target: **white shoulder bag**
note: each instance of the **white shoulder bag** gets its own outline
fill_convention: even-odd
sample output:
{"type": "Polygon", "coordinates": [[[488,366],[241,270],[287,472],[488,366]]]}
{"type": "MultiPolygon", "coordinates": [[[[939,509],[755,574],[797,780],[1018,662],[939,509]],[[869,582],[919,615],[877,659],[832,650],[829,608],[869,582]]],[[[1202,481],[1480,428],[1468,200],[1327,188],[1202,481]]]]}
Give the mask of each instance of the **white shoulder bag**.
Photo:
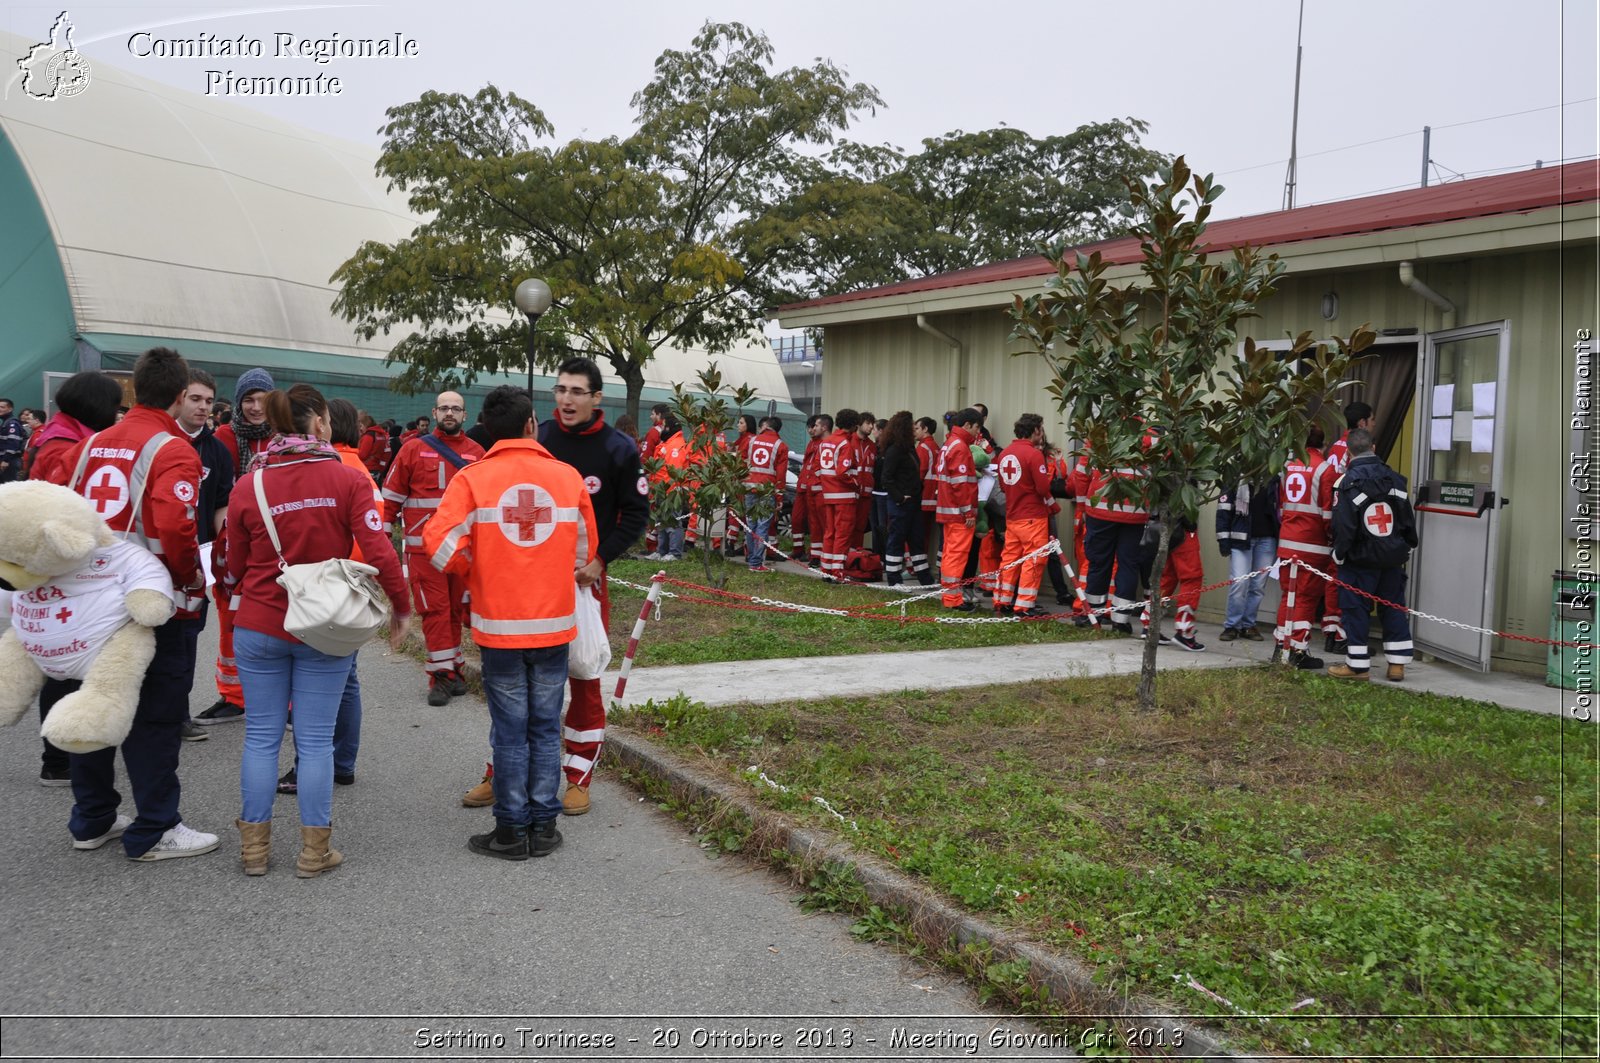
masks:
{"type": "Polygon", "coordinates": [[[279,560],[280,574],[276,582],[286,590],[288,602],[283,629],[314,649],[333,656],[349,656],[361,648],[389,619],[389,604],[375,577],[379,571],[373,566],[346,558],[336,558],[318,562],[289,565],[283,557],[279,536],[263,489],[264,468],[256,473],[255,493],[263,522],[279,560]]]}

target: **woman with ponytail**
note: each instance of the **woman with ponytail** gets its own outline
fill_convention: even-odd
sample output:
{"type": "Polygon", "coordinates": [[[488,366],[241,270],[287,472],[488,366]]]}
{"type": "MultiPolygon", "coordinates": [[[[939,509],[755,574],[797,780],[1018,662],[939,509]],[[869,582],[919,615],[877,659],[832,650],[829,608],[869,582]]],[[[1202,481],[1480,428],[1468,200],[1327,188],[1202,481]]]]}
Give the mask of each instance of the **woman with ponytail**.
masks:
{"type": "Polygon", "coordinates": [[[267,869],[278,762],[290,702],[294,707],[302,845],[297,863],[297,875],[310,878],[341,864],[343,855],[330,848],[334,729],[354,656],[334,657],[304,644],[283,629],[288,597],[277,581],[281,563],[296,565],[349,557],[357,545],[391,601],[390,645],[397,649],[405,637],[410,611],[409,595],[393,545],[385,534],[371,479],[343,462],[330,441],[332,425],[327,402],[316,389],[303,384],[265,395],[266,420],[275,434],[229,495],[227,581],[236,602],[234,645],[246,706],[246,732],[241,768],[241,858],[246,875],[262,875],[267,869]],[[258,480],[271,512],[282,557],[268,534],[257,497],[258,480]]]}

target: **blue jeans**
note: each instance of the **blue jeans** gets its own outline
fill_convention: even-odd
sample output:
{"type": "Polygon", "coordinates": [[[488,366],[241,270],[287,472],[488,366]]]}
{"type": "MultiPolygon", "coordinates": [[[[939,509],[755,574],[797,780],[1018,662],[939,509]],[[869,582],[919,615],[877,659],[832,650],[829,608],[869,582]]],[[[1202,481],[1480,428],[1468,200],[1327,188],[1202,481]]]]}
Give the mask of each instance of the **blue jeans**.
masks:
{"type": "Polygon", "coordinates": [[[751,530],[748,536],[746,552],[749,567],[754,568],[764,564],[766,553],[766,540],[772,525],[775,501],[771,496],[765,497],[754,494],[745,494],[744,499],[744,510],[745,520],[751,530]]]}
{"type": "MultiPolygon", "coordinates": [[[[1239,630],[1256,626],[1258,609],[1265,587],[1266,573],[1260,573],[1247,580],[1242,580],[1231,585],[1228,592],[1224,627],[1239,630]]],[[[1270,567],[1276,558],[1277,538],[1250,538],[1246,544],[1235,546],[1228,556],[1230,578],[1237,580],[1246,574],[1270,567]]]]}
{"type": "Polygon", "coordinates": [[[680,514],[676,514],[658,527],[658,552],[663,558],[669,556],[682,557],[684,551],[685,533],[684,517],[680,514]]]}
{"type": "Polygon", "coordinates": [[[302,827],[331,827],[333,776],[333,737],[341,700],[353,663],[353,655],[334,657],[294,640],[286,640],[241,627],[235,627],[235,655],[246,705],[246,727],[240,774],[242,807],[240,818],[250,823],[271,820],[277,782],[279,757],[290,701],[294,704],[295,744],[297,752],[297,796],[302,827]]]}
{"type": "MultiPolygon", "coordinates": [[[[351,666],[337,714],[333,736],[333,768],[335,775],[353,775],[359,748],[362,713],[362,703],[357,658],[358,654],[352,654],[350,658],[351,666]]],[[[300,761],[298,744],[296,744],[296,760],[295,769],[298,778],[300,761]]]]}
{"type": "Polygon", "coordinates": [[[554,820],[560,813],[561,712],[568,675],[568,643],[555,646],[524,649],[480,647],[482,682],[490,714],[493,767],[494,815],[497,823],[512,827],[524,827],[554,820]]]}

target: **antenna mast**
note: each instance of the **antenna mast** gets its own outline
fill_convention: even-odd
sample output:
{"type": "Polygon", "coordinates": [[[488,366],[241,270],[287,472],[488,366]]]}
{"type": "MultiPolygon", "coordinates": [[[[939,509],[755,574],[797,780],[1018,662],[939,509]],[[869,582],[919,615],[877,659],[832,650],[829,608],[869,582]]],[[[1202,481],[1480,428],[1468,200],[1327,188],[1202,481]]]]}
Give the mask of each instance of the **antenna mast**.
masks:
{"type": "Polygon", "coordinates": [[[1283,204],[1284,209],[1293,209],[1295,205],[1295,196],[1297,180],[1297,137],[1301,74],[1304,0],[1300,0],[1297,34],[1296,62],[1291,135],[1291,152],[1286,175],[1283,204]]]}

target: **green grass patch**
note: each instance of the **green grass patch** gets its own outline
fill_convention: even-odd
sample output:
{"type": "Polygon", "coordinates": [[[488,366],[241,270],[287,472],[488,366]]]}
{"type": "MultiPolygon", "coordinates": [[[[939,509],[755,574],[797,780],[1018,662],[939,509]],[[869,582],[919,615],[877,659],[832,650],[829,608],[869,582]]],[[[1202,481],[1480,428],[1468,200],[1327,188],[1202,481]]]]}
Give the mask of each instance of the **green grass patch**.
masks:
{"type": "MultiPolygon", "coordinates": [[[[1213,1014],[1236,1046],[1285,1052],[1480,1056],[1595,1052],[1596,976],[1596,729],[1573,722],[1374,685],[1354,688],[1324,677],[1257,668],[1162,674],[1162,712],[1146,716],[1133,708],[1136,676],[714,709],[681,698],[614,713],[615,722],[643,731],[749,788],[756,798],[890,861],[976,913],[1090,963],[1104,988],[1167,999],[1189,1014],[1213,1014]],[[1265,1022],[1236,1015],[1189,985],[1192,980],[1250,1013],[1282,1016],[1265,1022]],[[856,826],[853,830],[810,801],[820,795],[856,826]],[[750,765],[789,789],[786,793],[755,781],[750,765]],[[1562,1012],[1591,1018],[1539,1019],[1562,1012]]],[[[884,917],[860,911],[863,937],[885,936],[884,917]]]]}
{"type": "MultiPolygon", "coordinates": [[[[740,609],[751,603],[731,600],[721,605],[663,597],[661,618],[648,623],[635,660],[636,666],[699,664],[713,662],[1077,641],[1105,637],[1058,621],[994,624],[925,623],[927,617],[948,616],[935,599],[906,607],[910,622],[900,623],[899,595],[884,590],[847,584],[828,585],[817,578],[783,572],[751,573],[740,559],[717,571],[728,574],[725,590],[734,594],[804,605],[844,608],[883,605],[882,619],[860,619],[818,614],[740,609]]],[[[665,570],[670,578],[704,586],[706,574],[697,560],[684,560],[664,566],[645,561],[620,561],[610,566],[609,577],[647,586],[656,571],[665,570]]],[[[644,593],[612,584],[610,629],[615,656],[624,654],[644,593]]],[[[664,589],[696,598],[714,597],[670,584],[664,589]]],[[[972,617],[990,615],[982,606],[972,617]]]]}

